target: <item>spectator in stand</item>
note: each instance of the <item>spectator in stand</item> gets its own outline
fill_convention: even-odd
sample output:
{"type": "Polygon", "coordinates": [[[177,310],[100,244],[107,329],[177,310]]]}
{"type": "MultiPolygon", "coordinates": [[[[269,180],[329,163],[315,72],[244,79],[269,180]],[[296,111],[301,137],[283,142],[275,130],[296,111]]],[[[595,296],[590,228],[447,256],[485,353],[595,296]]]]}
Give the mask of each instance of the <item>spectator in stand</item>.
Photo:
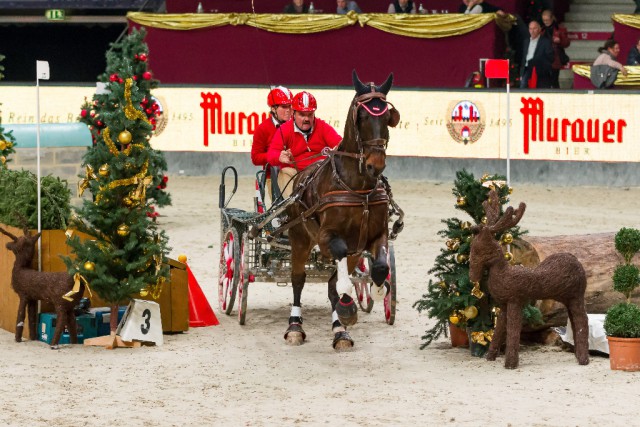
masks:
{"type": "Polygon", "coordinates": [[[554,52],[554,58],[552,64],[552,79],[551,88],[559,88],[559,73],[561,68],[569,62],[569,57],[566,55],[565,48],[569,47],[570,43],[566,28],[558,24],[552,10],[544,10],[541,15],[543,24],[542,27],[542,35],[551,40],[554,52]]]}
{"type": "Polygon", "coordinates": [[[640,14],[640,0],[635,0],[636,7],[634,13],[635,14],[640,14]]]}
{"type": "Polygon", "coordinates": [[[630,49],[627,59],[626,65],[640,65],[640,39],[638,39],[636,45],[630,49]]]}
{"type": "Polygon", "coordinates": [[[506,14],[501,9],[482,0],[463,0],[463,3],[459,6],[458,13],[471,14],[492,13],[496,13],[500,15],[506,14]]]}
{"type": "Polygon", "coordinates": [[[315,99],[309,92],[303,91],[294,96],[292,105],[293,109],[293,119],[286,122],[276,131],[270,144],[267,156],[269,164],[282,167],[277,178],[278,184],[283,196],[287,199],[291,194],[293,189],[292,178],[300,171],[314,163],[324,159],[320,152],[326,147],[334,148],[341,142],[342,138],[328,123],[314,116],[318,105],[315,99]]]}
{"type": "MultiPolygon", "coordinates": [[[[270,109],[270,116],[261,123],[256,129],[253,136],[253,141],[251,149],[251,159],[254,165],[266,168],[268,163],[267,158],[267,154],[271,140],[276,131],[280,126],[291,118],[291,114],[292,94],[288,88],[281,86],[277,86],[270,91],[268,95],[267,102],[270,109]]],[[[267,169],[267,194],[271,194],[270,170],[267,169]]]]}
{"type": "Polygon", "coordinates": [[[304,3],[304,0],[292,0],[292,2],[286,6],[285,7],[283,11],[283,13],[288,14],[301,14],[308,13],[309,6],[304,3]]]}
{"type": "Polygon", "coordinates": [[[530,87],[541,88],[550,88],[552,79],[552,65],[554,57],[553,45],[548,37],[541,37],[541,25],[536,21],[529,22],[529,30],[530,38],[525,40],[523,48],[523,56],[520,63],[520,73],[521,79],[520,84],[520,88],[526,88],[530,87]]]}
{"type": "Polygon", "coordinates": [[[411,0],[396,0],[388,6],[388,13],[401,13],[416,14],[417,12],[414,2],[411,0]]]}
{"type": "Polygon", "coordinates": [[[336,13],[342,15],[346,15],[349,11],[353,11],[357,13],[362,13],[362,12],[358,5],[355,1],[343,0],[337,0],[337,9],[336,13]]]}
{"type": "Polygon", "coordinates": [[[620,71],[624,75],[622,76],[627,76],[628,73],[624,66],[616,60],[620,52],[620,48],[619,43],[612,39],[607,39],[603,47],[599,48],[598,51],[600,54],[596,59],[593,64],[594,66],[601,65],[606,65],[616,69],[620,71]]]}

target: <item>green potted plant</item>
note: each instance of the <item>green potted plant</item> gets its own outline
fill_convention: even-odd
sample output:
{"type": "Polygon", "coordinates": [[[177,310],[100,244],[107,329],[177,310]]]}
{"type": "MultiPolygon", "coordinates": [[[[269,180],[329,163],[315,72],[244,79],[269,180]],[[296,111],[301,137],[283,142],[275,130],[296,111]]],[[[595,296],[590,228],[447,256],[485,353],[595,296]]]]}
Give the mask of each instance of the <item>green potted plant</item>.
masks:
{"type": "Polygon", "coordinates": [[[640,371],[640,307],[631,302],[631,293],[640,285],[640,270],[631,261],[633,257],[640,249],[640,231],[632,228],[623,228],[615,235],[615,248],[623,257],[626,263],[616,266],[613,277],[613,289],[625,295],[625,302],[614,305],[607,312],[605,317],[604,326],[609,345],[611,370],[640,371]]]}

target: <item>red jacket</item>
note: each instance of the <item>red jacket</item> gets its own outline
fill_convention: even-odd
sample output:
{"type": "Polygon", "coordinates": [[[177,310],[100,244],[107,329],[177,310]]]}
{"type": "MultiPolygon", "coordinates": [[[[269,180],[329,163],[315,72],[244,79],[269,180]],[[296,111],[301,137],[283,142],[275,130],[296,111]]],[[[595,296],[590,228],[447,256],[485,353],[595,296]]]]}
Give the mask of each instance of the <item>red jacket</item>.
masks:
{"type": "MultiPolygon", "coordinates": [[[[271,140],[277,128],[276,127],[271,116],[270,116],[262,122],[256,129],[253,136],[253,141],[251,149],[251,159],[254,165],[263,167],[268,163],[267,154],[271,140]]],[[[266,172],[269,176],[269,171],[266,172]]]]}
{"type": "Polygon", "coordinates": [[[324,158],[323,156],[315,157],[318,154],[326,147],[334,148],[341,142],[342,138],[331,126],[322,120],[316,117],[313,130],[307,141],[303,134],[294,130],[294,120],[291,119],[282,125],[275,133],[271,142],[267,156],[268,162],[272,165],[283,167],[294,167],[299,171],[324,158]],[[279,161],[280,152],[285,149],[290,149],[295,160],[295,164],[281,164],[279,161]]]}

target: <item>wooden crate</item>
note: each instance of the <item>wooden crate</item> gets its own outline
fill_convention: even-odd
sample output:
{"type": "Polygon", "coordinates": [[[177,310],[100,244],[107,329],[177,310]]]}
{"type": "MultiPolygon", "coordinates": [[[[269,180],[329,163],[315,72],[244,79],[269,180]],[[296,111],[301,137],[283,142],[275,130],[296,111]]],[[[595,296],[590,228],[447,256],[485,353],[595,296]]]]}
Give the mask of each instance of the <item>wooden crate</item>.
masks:
{"type": "MultiPolygon", "coordinates": [[[[170,281],[164,284],[162,294],[157,302],[160,303],[163,332],[179,332],[189,330],[188,283],[186,265],[169,258],[169,263],[171,275],[170,281]]],[[[0,232],[0,328],[15,333],[19,298],[11,286],[11,275],[15,258],[13,253],[5,247],[11,239],[0,232]]],[[[71,249],[66,243],[66,236],[64,230],[43,230],[41,239],[42,255],[42,271],[66,271],[66,266],[60,256],[72,256],[71,249]]],[[[17,236],[23,235],[23,231],[17,228],[0,224],[2,228],[17,236]]],[[[107,306],[94,292],[91,302],[92,307],[107,306]]],[[[47,303],[41,303],[39,312],[53,312],[53,306],[47,303]]],[[[25,326],[22,339],[28,339],[29,335],[28,322],[25,317],[25,326]]],[[[32,266],[37,269],[38,262],[36,254],[32,266]]],[[[120,305],[126,305],[129,301],[123,301],[120,305]]],[[[86,238],[89,236],[80,234],[81,238],[86,238]]],[[[145,299],[152,299],[148,295],[145,299]]],[[[86,291],[84,296],[89,297],[86,291]]],[[[32,235],[36,232],[31,230],[32,235]]]]}

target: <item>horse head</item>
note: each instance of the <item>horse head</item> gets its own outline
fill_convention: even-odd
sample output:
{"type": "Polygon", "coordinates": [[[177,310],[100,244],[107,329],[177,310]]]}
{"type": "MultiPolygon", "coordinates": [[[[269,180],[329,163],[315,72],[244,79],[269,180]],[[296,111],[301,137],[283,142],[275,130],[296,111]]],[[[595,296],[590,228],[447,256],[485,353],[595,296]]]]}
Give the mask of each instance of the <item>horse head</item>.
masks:
{"type": "Polygon", "coordinates": [[[361,82],[355,70],[351,73],[356,94],[352,102],[345,127],[343,146],[344,151],[356,153],[360,156],[360,171],[364,163],[366,174],[376,179],[383,171],[386,166],[386,149],[389,139],[389,132],[388,127],[394,127],[399,123],[400,115],[393,105],[386,100],[386,96],[391,88],[393,80],[392,72],[381,86],[377,86],[373,83],[365,84],[361,82]]]}

